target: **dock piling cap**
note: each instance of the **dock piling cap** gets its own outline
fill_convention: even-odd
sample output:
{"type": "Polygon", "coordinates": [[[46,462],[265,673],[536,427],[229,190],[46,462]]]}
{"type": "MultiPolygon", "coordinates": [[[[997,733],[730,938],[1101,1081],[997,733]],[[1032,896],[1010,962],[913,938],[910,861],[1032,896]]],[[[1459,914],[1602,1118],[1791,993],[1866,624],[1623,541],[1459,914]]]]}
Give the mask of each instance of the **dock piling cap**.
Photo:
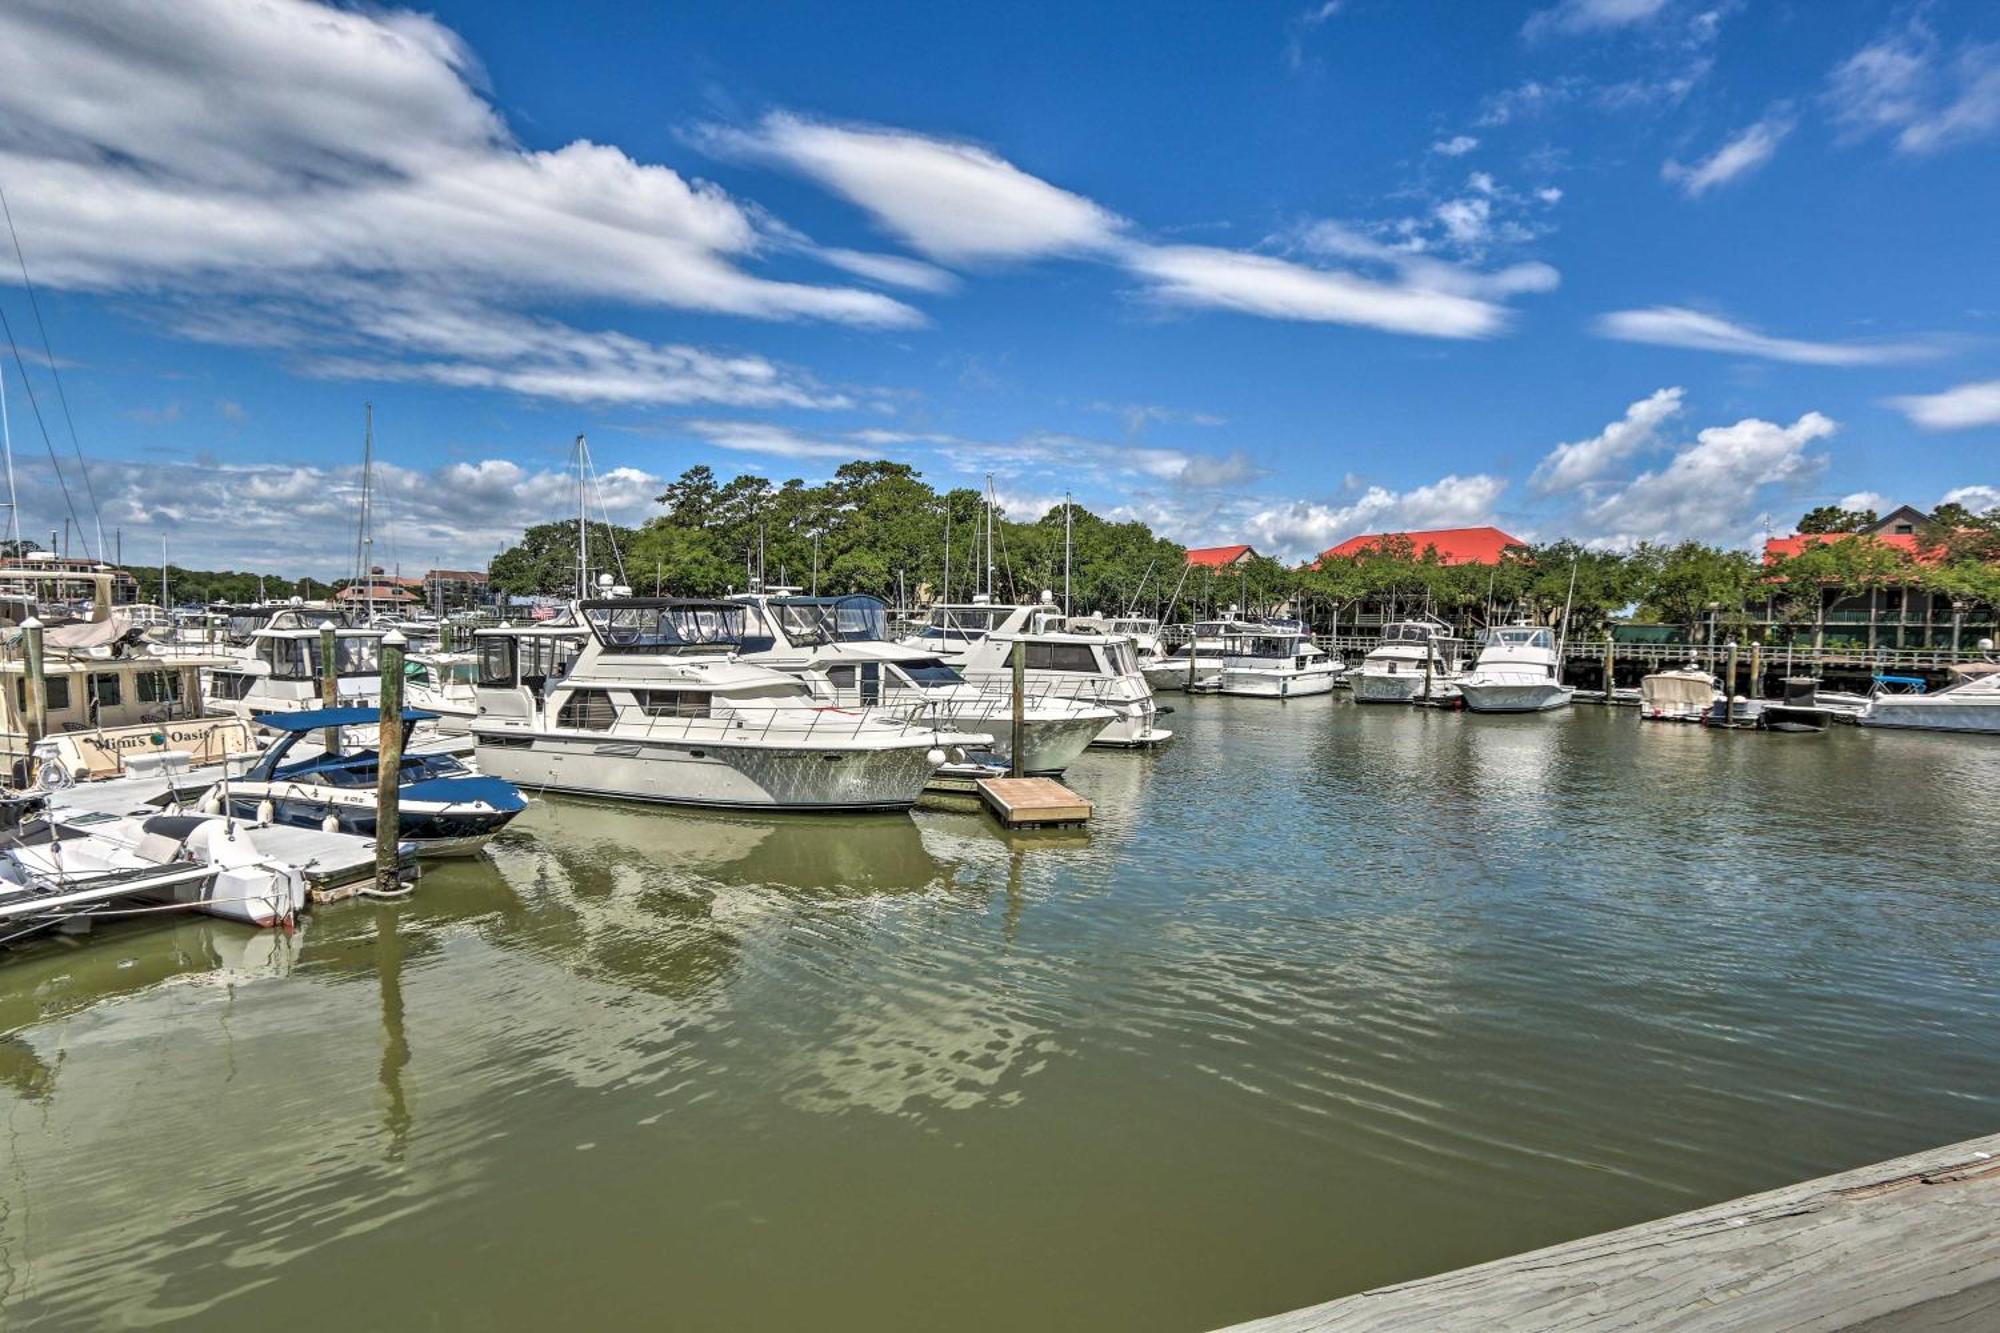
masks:
{"type": "Polygon", "coordinates": [[[398,629],[393,629],[380,641],[384,647],[405,647],[408,641],[406,637],[398,629]]]}

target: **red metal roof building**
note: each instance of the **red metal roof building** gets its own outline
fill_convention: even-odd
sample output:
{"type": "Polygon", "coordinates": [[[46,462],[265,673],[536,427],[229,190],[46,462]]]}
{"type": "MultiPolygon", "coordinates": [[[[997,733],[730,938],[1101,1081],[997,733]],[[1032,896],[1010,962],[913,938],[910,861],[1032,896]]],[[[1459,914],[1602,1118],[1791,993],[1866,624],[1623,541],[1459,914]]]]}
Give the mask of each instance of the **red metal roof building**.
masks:
{"type": "Polygon", "coordinates": [[[1231,567],[1255,556],[1254,550],[1248,543],[1204,548],[1189,548],[1186,553],[1187,566],[1211,569],[1219,569],[1231,567]]]}
{"type": "Polygon", "coordinates": [[[1897,550],[1922,563],[1934,563],[1941,558],[1941,552],[1935,548],[1927,554],[1920,546],[1915,535],[1899,533],[1814,533],[1767,539],[1764,546],[1763,560],[1767,564],[1795,557],[1814,544],[1831,544],[1860,537],[1882,546],[1897,550]]]}
{"type": "Polygon", "coordinates": [[[1447,565],[1467,564],[1494,565],[1500,562],[1504,549],[1510,546],[1526,546],[1525,542],[1495,527],[1476,527],[1392,533],[1366,534],[1349,539],[1323,552],[1319,561],[1360,556],[1384,541],[1407,538],[1420,558],[1428,550],[1434,550],[1440,562],[1447,565]]]}

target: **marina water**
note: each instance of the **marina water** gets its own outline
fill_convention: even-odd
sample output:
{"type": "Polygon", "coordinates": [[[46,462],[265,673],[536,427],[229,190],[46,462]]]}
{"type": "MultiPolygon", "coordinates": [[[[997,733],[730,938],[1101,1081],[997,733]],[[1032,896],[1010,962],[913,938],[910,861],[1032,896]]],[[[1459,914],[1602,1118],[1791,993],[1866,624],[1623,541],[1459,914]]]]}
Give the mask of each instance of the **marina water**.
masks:
{"type": "Polygon", "coordinates": [[[2000,745],[1961,737],[1840,730],[1820,738],[1716,734],[1593,707],[1542,717],[1474,717],[1349,703],[1179,700],[1174,745],[1155,755],[1091,753],[1068,777],[1099,809],[1089,834],[1008,839],[975,815],[747,818],[540,800],[500,836],[488,861],[436,867],[408,902],[325,908],[294,938],[203,919],[119,927],[18,952],[0,975],[0,1325],[77,1329],[182,1321],[206,1329],[556,1326],[1198,1330],[1990,1131],[2000,1119],[2000,745]]]}

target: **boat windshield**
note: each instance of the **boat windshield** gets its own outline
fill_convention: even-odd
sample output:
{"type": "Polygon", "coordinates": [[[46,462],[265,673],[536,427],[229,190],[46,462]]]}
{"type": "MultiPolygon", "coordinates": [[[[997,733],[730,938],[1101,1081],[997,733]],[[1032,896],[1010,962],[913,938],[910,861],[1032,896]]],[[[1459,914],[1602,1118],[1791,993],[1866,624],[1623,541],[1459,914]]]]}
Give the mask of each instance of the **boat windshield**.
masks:
{"type": "Polygon", "coordinates": [[[656,654],[677,652],[692,648],[735,648],[744,641],[746,608],[739,604],[637,602],[583,603],[583,615],[606,653],[656,654]]]}
{"type": "Polygon", "coordinates": [[[1137,671],[1136,658],[1129,640],[1110,640],[1102,647],[1109,672],[1116,675],[1129,675],[1137,671]]]}
{"type": "Polygon", "coordinates": [[[885,605],[878,599],[866,596],[852,596],[836,599],[798,599],[770,603],[770,612],[775,616],[787,639],[798,646],[822,646],[833,643],[878,641],[887,639],[887,613],[885,605]]]}
{"type": "MultiPolygon", "coordinates": [[[[320,637],[300,635],[292,637],[267,637],[258,655],[271,664],[273,677],[283,679],[318,679],[324,667],[320,637]]],[[[343,635],[335,639],[334,664],[338,676],[373,676],[380,670],[379,648],[380,637],[375,635],[343,635]]]]}
{"type": "Polygon", "coordinates": [[[1385,627],[1380,637],[1383,644],[1397,643],[1425,644],[1438,637],[1434,626],[1416,622],[1404,622],[1385,627]]]}
{"type": "Polygon", "coordinates": [[[1302,640],[1295,636],[1263,635],[1259,636],[1240,636],[1230,639],[1225,647],[1227,651],[1237,656],[1261,658],[1287,658],[1304,651],[1302,640]]]}
{"type": "Polygon", "coordinates": [[[982,639],[999,626],[1006,614],[1006,608],[972,607],[936,607],[931,610],[927,624],[917,637],[926,640],[968,642],[982,639]]]}
{"type": "Polygon", "coordinates": [[[1487,643],[1512,647],[1528,647],[1548,650],[1554,648],[1553,639],[1549,630],[1545,628],[1519,627],[1505,627],[1488,632],[1487,643]]]}
{"type": "Polygon", "coordinates": [[[896,664],[896,669],[912,682],[920,686],[955,685],[963,682],[963,677],[957,670],[936,659],[927,659],[896,664]]]}

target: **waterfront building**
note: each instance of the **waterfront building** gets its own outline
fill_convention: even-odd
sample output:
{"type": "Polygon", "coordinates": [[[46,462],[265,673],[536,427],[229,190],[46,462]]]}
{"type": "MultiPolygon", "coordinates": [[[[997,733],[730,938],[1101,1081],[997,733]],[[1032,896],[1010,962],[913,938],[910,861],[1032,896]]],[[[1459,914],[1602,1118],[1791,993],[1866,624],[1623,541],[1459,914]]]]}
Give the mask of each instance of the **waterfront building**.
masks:
{"type": "Polygon", "coordinates": [[[1186,552],[1186,565],[1192,569],[1203,569],[1213,572],[1220,572],[1236,568],[1257,558],[1257,554],[1249,544],[1235,544],[1201,548],[1189,548],[1186,552]]]}
{"type": "Polygon", "coordinates": [[[1773,578],[1747,609],[1753,639],[1828,648],[1975,650],[1980,640],[2000,637],[1995,607],[1922,586],[1912,574],[1943,559],[1942,550],[1925,539],[1935,523],[1929,514],[1906,505],[1853,532],[1799,534],[1765,541],[1763,564],[1774,567],[1817,546],[1866,541],[1900,557],[1889,566],[1894,572],[1852,584],[1823,583],[1816,592],[1792,588],[1782,578],[1773,578]]]}

